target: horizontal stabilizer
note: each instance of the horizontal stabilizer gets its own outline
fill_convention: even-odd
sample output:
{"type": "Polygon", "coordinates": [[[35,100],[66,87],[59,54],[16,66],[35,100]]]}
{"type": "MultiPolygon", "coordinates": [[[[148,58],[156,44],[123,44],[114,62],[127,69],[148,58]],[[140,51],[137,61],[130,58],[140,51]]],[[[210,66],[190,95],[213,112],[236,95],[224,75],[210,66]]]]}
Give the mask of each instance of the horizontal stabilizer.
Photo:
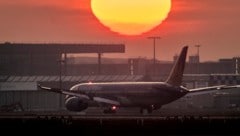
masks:
{"type": "Polygon", "coordinates": [[[214,86],[201,88],[191,89],[186,96],[195,96],[204,94],[215,93],[219,91],[220,90],[224,90],[236,88],[240,88],[240,85],[230,86],[224,85],[220,85],[218,86],[214,86]]]}

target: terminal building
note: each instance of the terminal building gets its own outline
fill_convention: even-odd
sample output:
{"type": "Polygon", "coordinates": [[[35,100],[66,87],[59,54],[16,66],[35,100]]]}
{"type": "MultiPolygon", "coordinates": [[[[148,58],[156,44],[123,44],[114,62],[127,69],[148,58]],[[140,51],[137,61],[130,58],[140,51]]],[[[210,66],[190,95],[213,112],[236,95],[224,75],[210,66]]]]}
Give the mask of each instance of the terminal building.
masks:
{"type": "MultiPolygon", "coordinates": [[[[172,62],[167,62],[157,61],[155,66],[156,71],[153,70],[153,65],[152,61],[144,58],[137,58],[129,59],[121,63],[105,63],[101,56],[105,53],[125,53],[125,46],[121,44],[51,44],[24,44],[4,43],[0,45],[0,101],[1,111],[8,110],[6,107],[16,104],[20,104],[25,111],[54,111],[65,110],[64,103],[64,96],[57,94],[38,90],[37,85],[40,83],[47,86],[54,87],[61,87],[64,89],[68,89],[73,85],[78,83],[89,82],[138,81],[164,81],[169,74],[174,61],[177,57],[175,56],[172,62]],[[67,55],[71,53],[95,53],[97,57],[95,63],[86,64],[76,63],[75,62],[77,58],[71,58],[67,55]]],[[[225,84],[232,85],[240,84],[239,66],[240,58],[225,59],[221,59],[217,62],[199,62],[199,56],[190,56],[184,74],[183,85],[189,88],[204,87],[225,84]]],[[[177,108],[186,109],[195,107],[196,108],[210,108],[225,109],[231,107],[238,107],[240,103],[240,90],[236,89],[216,94],[205,95],[189,98],[184,98],[165,106],[171,108],[177,108]]]]}

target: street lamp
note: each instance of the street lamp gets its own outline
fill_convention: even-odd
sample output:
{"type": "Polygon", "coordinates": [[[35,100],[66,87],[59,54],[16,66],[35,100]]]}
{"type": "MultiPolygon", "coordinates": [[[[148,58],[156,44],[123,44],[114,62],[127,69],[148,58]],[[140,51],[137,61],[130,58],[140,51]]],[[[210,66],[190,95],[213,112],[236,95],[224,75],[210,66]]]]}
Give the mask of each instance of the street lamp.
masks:
{"type": "Polygon", "coordinates": [[[161,37],[155,36],[151,36],[153,37],[148,37],[148,39],[152,39],[153,41],[153,71],[155,75],[156,61],[156,46],[155,48],[156,41],[157,39],[161,39],[161,37]]]}
{"type": "MultiPolygon", "coordinates": [[[[59,58],[61,59],[56,61],[59,62],[59,85],[61,91],[62,89],[62,63],[65,63],[66,62],[65,59],[59,58]]],[[[60,93],[59,98],[59,106],[61,110],[62,107],[62,96],[60,93]]]]}
{"type": "Polygon", "coordinates": [[[195,46],[197,49],[197,61],[196,59],[197,63],[196,61],[197,67],[197,74],[200,74],[200,68],[199,67],[200,63],[199,65],[200,61],[200,53],[199,48],[202,46],[200,45],[195,45],[195,46]]]}
{"type": "Polygon", "coordinates": [[[199,58],[200,54],[199,47],[200,49],[201,45],[195,45],[195,46],[197,49],[197,55],[199,58]]]}
{"type": "Polygon", "coordinates": [[[65,63],[65,60],[61,59],[59,60],[58,60],[60,68],[59,66],[59,86],[62,91],[62,63],[65,63]]]}

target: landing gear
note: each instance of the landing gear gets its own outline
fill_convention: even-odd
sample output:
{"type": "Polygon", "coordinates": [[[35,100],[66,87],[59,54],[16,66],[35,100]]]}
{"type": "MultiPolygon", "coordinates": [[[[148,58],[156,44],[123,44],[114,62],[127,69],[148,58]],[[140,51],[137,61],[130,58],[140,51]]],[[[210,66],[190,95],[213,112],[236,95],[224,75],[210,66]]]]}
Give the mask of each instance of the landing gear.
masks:
{"type": "Polygon", "coordinates": [[[146,115],[147,114],[151,114],[153,111],[153,109],[151,108],[141,108],[140,111],[141,114],[146,115]]]}
{"type": "Polygon", "coordinates": [[[154,109],[150,108],[147,109],[148,113],[152,113],[154,109]]]}
{"type": "Polygon", "coordinates": [[[143,107],[140,109],[140,113],[144,115],[146,114],[150,114],[154,111],[152,110],[156,110],[162,107],[160,106],[151,105],[149,106],[143,107]]]}

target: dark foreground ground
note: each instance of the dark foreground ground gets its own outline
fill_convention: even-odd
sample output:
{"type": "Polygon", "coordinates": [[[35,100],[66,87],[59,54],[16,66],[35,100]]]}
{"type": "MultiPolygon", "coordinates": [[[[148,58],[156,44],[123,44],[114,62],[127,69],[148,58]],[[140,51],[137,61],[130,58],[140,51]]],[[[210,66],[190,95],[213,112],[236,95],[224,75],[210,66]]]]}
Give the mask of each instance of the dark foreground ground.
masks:
{"type": "Polygon", "coordinates": [[[0,113],[0,128],[1,132],[6,132],[9,134],[13,133],[22,134],[28,134],[32,135],[39,134],[45,134],[52,133],[55,135],[62,134],[71,135],[75,133],[80,136],[83,135],[113,135],[111,136],[120,135],[240,135],[240,114],[236,113],[228,116],[224,115],[190,115],[192,114],[184,115],[171,115],[167,116],[159,115],[132,115],[134,114],[128,115],[123,114],[111,115],[95,115],[56,113],[37,113],[27,112],[25,113],[0,113]]]}

